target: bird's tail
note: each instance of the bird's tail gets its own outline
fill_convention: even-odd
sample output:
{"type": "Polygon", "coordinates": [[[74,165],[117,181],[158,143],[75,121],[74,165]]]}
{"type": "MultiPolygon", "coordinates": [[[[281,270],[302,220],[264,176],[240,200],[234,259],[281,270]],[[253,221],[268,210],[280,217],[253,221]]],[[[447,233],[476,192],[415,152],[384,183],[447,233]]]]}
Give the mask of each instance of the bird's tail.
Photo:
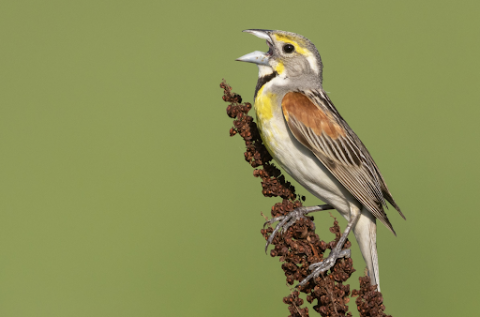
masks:
{"type": "Polygon", "coordinates": [[[371,285],[378,285],[378,291],[380,291],[379,272],[378,260],[376,244],[376,218],[364,207],[357,223],[353,230],[356,239],[358,243],[368,269],[368,273],[371,280],[371,285]]]}

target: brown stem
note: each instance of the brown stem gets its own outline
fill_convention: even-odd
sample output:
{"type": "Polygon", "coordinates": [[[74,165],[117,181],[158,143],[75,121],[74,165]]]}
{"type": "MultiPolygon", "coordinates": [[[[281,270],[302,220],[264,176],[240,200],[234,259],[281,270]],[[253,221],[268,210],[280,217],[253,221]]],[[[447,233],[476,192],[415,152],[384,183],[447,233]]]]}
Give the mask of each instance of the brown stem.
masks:
{"type": "MultiPolygon", "coordinates": [[[[240,95],[232,92],[232,88],[223,80],[220,86],[224,91],[223,100],[229,103],[227,110],[227,115],[234,119],[233,126],[230,130],[230,137],[238,134],[243,138],[246,148],[244,158],[254,169],[253,176],[261,178],[262,192],[265,197],[280,197],[283,201],[275,203],[271,210],[272,217],[284,216],[296,208],[301,206],[306,197],[297,195],[294,186],[284,178],[281,172],[274,164],[271,157],[263,143],[257,126],[252,117],[247,114],[253,106],[249,103],[243,103],[240,95]]],[[[269,252],[272,257],[280,257],[288,285],[292,285],[297,281],[301,281],[310,273],[308,267],[312,264],[323,260],[323,255],[327,248],[332,249],[339,240],[342,232],[335,217],[333,226],[329,229],[335,236],[334,240],[328,243],[321,241],[315,231],[313,217],[306,217],[299,220],[284,233],[275,235],[272,244],[274,248],[269,252]]],[[[326,274],[323,279],[310,280],[307,284],[283,299],[284,303],[289,305],[290,317],[309,317],[308,307],[302,308],[303,299],[299,298],[299,292],[307,293],[307,301],[311,303],[316,300],[315,310],[323,316],[351,316],[347,304],[350,300],[350,288],[349,284],[344,284],[355,270],[353,266],[353,260],[350,258],[337,262],[326,274]],[[325,296],[329,296],[331,301],[330,306],[325,296]]],[[[360,296],[355,300],[361,316],[385,317],[382,295],[371,286],[368,278],[360,278],[360,291],[355,290],[351,293],[360,296]]],[[[270,226],[260,231],[267,241],[274,229],[270,226]]],[[[351,244],[347,239],[344,244],[343,248],[349,248],[351,244]]]]}

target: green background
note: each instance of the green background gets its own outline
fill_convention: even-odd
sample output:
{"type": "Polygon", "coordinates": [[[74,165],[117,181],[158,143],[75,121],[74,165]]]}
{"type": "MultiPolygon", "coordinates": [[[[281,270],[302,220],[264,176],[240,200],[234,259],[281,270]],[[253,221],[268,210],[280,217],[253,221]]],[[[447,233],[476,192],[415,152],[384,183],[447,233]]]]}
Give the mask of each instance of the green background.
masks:
{"type": "MultiPolygon", "coordinates": [[[[388,313],[397,316],[455,316],[478,312],[478,222],[479,136],[480,32],[479,1],[250,1],[216,1],[1,1],[0,8],[0,316],[288,316],[287,306],[281,301],[289,292],[279,261],[264,254],[260,212],[269,213],[270,206],[279,199],[264,198],[250,166],[244,162],[242,140],[227,136],[232,121],[226,115],[219,84],[223,76],[246,101],[252,101],[257,74],[256,66],[233,61],[238,57],[255,50],[267,50],[265,42],[241,31],[248,28],[280,29],[300,33],[316,43],[324,62],[324,86],[336,106],[368,147],[408,220],[403,221],[391,208],[390,218],[399,236],[395,238],[383,225],[377,230],[382,288],[388,313]]],[[[326,212],[315,216],[321,239],[330,241],[331,217],[326,212]]],[[[354,242],[353,257],[357,272],[350,281],[355,289],[365,264],[354,242]]],[[[300,187],[309,205],[319,202],[300,187]]],[[[359,316],[352,301],[351,309],[359,316]]]]}

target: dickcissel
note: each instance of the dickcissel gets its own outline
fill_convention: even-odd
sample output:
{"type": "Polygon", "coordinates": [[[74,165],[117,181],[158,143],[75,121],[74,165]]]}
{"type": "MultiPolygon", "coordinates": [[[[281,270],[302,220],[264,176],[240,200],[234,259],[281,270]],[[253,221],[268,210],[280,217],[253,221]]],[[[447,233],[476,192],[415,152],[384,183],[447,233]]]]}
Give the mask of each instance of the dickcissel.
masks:
{"type": "Polygon", "coordinates": [[[325,205],[298,208],[287,216],[274,218],[269,222],[280,221],[266,245],[272,242],[274,234],[280,230],[285,230],[298,219],[313,211],[335,209],[349,222],[339,242],[325,260],[310,266],[312,273],[298,285],[304,285],[310,279],[331,268],[338,258],[350,256],[350,250],[342,250],[343,244],[352,229],[364,258],[372,284],[377,285],[380,291],[378,261],[376,243],[376,219],[380,220],[393,234],[396,234],[384,210],[387,201],[405,218],[392,196],[376,164],[365,146],[342,117],[322,88],[322,61],[317,49],[307,38],[294,33],[276,30],[249,29],[244,31],[265,40],[269,48],[267,53],[256,51],[238,58],[237,60],[256,64],[260,70],[254,97],[254,104],[258,126],[262,139],[273,158],[287,173],[312,194],[326,203],[325,205]]]}

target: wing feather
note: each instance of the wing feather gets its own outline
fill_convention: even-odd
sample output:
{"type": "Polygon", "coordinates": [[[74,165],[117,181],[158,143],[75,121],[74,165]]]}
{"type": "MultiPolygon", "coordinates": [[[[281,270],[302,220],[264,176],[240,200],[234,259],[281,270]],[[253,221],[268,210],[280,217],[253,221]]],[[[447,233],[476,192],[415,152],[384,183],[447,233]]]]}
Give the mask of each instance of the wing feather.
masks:
{"type": "Polygon", "coordinates": [[[282,107],[287,124],[297,140],[312,151],[315,155],[348,191],[377,218],[381,221],[395,234],[392,226],[388,219],[383,207],[387,205],[385,200],[390,202],[398,211],[405,218],[391,195],[379,170],[365,146],[340,115],[326,94],[319,90],[288,92],[282,100],[282,107]]]}

